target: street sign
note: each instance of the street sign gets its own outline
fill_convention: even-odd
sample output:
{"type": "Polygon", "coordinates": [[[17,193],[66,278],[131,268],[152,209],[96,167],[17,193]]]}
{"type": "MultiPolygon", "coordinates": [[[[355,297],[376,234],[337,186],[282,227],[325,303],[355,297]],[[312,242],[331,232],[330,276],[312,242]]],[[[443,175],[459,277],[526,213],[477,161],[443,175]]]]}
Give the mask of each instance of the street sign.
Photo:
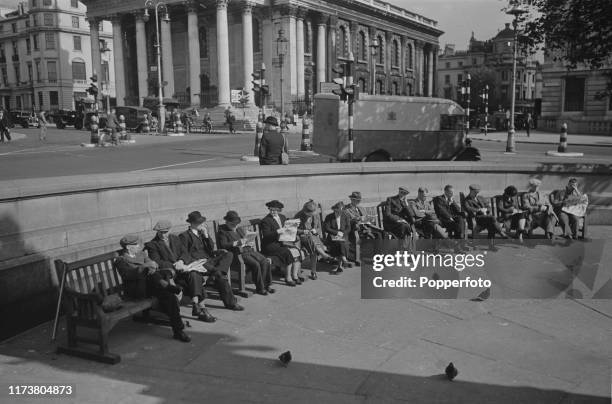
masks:
{"type": "Polygon", "coordinates": [[[322,93],[332,93],[334,89],[335,90],[340,90],[341,88],[342,87],[338,84],[333,82],[320,82],[319,92],[322,93]]]}
{"type": "Polygon", "coordinates": [[[240,103],[241,96],[242,90],[231,90],[231,103],[240,103]]]}

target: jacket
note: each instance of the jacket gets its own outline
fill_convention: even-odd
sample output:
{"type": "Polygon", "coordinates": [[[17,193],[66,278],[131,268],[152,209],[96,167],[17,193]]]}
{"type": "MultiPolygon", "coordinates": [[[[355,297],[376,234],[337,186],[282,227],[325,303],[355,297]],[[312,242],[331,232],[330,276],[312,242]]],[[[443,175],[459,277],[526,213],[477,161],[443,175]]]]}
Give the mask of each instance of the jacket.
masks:
{"type": "Polygon", "coordinates": [[[388,197],[385,204],[384,214],[383,216],[384,222],[397,223],[402,219],[410,223],[414,223],[414,213],[410,207],[398,196],[388,197]]]}
{"type": "Polygon", "coordinates": [[[454,217],[461,214],[461,208],[459,204],[455,201],[451,199],[450,204],[445,194],[433,198],[433,204],[436,214],[441,221],[445,222],[449,222],[453,221],[454,217]]]}
{"type": "Polygon", "coordinates": [[[474,217],[479,216],[484,214],[480,209],[486,208],[488,210],[490,206],[483,197],[477,195],[473,197],[468,194],[465,198],[464,203],[464,208],[469,215],[474,217]]]}
{"type": "Polygon", "coordinates": [[[202,259],[211,259],[214,255],[214,241],[209,237],[205,237],[203,232],[199,230],[197,235],[193,233],[191,229],[189,229],[179,234],[179,236],[187,255],[191,261],[190,262],[202,259]]]}
{"type": "Polygon", "coordinates": [[[287,152],[287,148],[284,137],[281,133],[274,131],[265,131],[261,140],[259,152],[259,157],[260,165],[282,165],[281,156],[282,151],[287,152]]]}
{"type": "Polygon", "coordinates": [[[144,245],[148,253],[150,258],[158,264],[160,268],[165,269],[165,268],[174,269],[174,265],[177,261],[182,260],[187,265],[194,261],[189,255],[178,235],[173,234],[169,234],[169,247],[162,239],[157,236],[144,245]]]}
{"type": "Polygon", "coordinates": [[[350,219],[345,213],[341,213],[340,218],[340,228],[338,225],[335,213],[331,213],[326,216],[323,225],[324,230],[327,234],[327,240],[331,241],[333,235],[337,235],[339,231],[343,232],[343,237],[345,241],[348,241],[348,237],[350,232],[351,226],[350,219]]]}
{"type": "MultiPolygon", "coordinates": [[[[279,237],[277,230],[281,228],[271,214],[266,215],[260,223],[260,227],[262,235],[262,249],[265,250],[267,246],[274,243],[278,243],[279,237]]],[[[284,225],[286,218],[283,214],[279,214],[280,222],[284,225]]]]}
{"type": "Polygon", "coordinates": [[[149,258],[146,252],[142,251],[138,253],[133,257],[128,256],[125,250],[115,260],[114,264],[121,277],[125,280],[135,280],[144,278],[147,272],[147,269],[158,269],[158,264],[149,258]]]}

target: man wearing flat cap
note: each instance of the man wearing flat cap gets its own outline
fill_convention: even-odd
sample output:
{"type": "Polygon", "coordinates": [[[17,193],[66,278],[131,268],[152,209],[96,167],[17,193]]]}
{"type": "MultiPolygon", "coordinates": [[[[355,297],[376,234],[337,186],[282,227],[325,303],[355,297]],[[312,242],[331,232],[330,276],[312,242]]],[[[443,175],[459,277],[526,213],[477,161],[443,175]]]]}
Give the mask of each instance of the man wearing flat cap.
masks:
{"type": "Polygon", "coordinates": [[[383,224],[384,230],[390,232],[400,239],[406,238],[411,235],[417,236],[416,230],[414,227],[414,213],[408,204],[407,197],[409,193],[408,189],[404,187],[400,187],[397,196],[388,197],[385,203],[383,218],[383,224]]]}
{"type": "Polygon", "coordinates": [[[236,211],[229,210],[224,217],[225,224],[219,226],[218,233],[219,246],[223,249],[230,251],[236,256],[241,256],[247,269],[251,274],[252,280],[256,288],[256,293],[265,296],[276,291],[271,287],[272,279],[270,262],[265,256],[255,250],[247,241],[245,229],[237,226],[241,223],[241,219],[236,211]]]}
{"type": "Polygon", "coordinates": [[[153,228],[157,233],[155,237],[144,245],[150,258],[156,262],[161,269],[166,269],[172,271],[176,283],[182,287],[186,295],[192,297],[192,315],[205,322],[214,322],[216,319],[209,313],[205,307],[204,302],[206,295],[203,285],[204,281],[203,276],[200,272],[193,270],[189,270],[187,266],[193,262],[178,235],[170,233],[172,225],[170,221],[166,220],[160,220],[153,228]]]}
{"type": "Polygon", "coordinates": [[[448,238],[445,231],[440,225],[440,221],[437,216],[432,202],[428,197],[429,190],[424,187],[419,187],[417,198],[409,202],[409,205],[414,213],[415,217],[415,227],[422,232],[425,238],[429,238],[444,239],[448,238]]]}
{"type": "Polygon", "coordinates": [[[478,194],[481,188],[478,184],[471,184],[469,187],[470,193],[465,197],[464,204],[464,208],[468,215],[468,221],[475,217],[476,224],[473,230],[473,234],[474,236],[479,233],[481,228],[485,228],[488,233],[487,237],[491,240],[495,238],[495,233],[499,234],[503,238],[508,238],[507,234],[502,229],[500,224],[489,212],[490,207],[486,200],[480,196],[478,194]]]}
{"type": "Polygon", "coordinates": [[[280,133],[279,124],[277,118],[273,116],[268,116],[264,122],[265,125],[263,134],[260,145],[259,154],[260,165],[278,165],[282,164],[281,155],[282,152],[288,153],[287,143],[285,137],[280,133]]]}
{"type": "Polygon", "coordinates": [[[521,198],[522,202],[522,208],[528,212],[527,225],[528,234],[530,237],[534,229],[541,227],[545,230],[545,234],[548,239],[552,239],[554,234],[554,226],[556,225],[557,219],[553,211],[552,206],[549,205],[549,201],[540,194],[539,189],[541,183],[540,179],[531,178],[528,183],[528,191],[523,194],[521,198]]]}
{"type": "Polygon", "coordinates": [[[214,247],[214,243],[208,232],[207,228],[203,224],[206,220],[199,211],[194,211],[188,214],[187,222],[189,223],[189,228],[178,236],[186,250],[187,255],[191,261],[205,260],[203,265],[207,270],[208,284],[212,284],[219,293],[225,307],[231,310],[238,311],[245,310],[242,306],[237,303],[237,300],[226,277],[229,272],[233,257],[231,252],[220,250],[215,251],[214,247]]]}
{"type": "Polygon", "coordinates": [[[368,218],[364,210],[358,205],[361,203],[362,197],[361,192],[357,191],[353,191],[349,196],[350,203],[346,204],[344,208],[345,213],[351,221],[351,231],[349,235],[349,239],[351,242],[355,242],[353,234],[355,230],[357,231],[361,239],[371,239],[382,238],[382,230],[376,227],[370,223],[370,218],[368,218]]]}
{"type": "Polygon", "coordinates": [[[188,342],[192,339],[183,331],[184,325],[180,315],[180,309],[176,294],[180,293],[180,289],[164,279],[158,268],[157,263],[150,259],[145,251],[142,250],[138,236],[134,235],[127,235],[121,239],[120,243],[123,249],[120,254],[116,259],[114,264],[117,270],[123,279],[128,297],[138,298],[143,296],[136,296],[130,294],[138,292],[139,286],[143,281],[145,285],[146,295],[157,297],[162,312],[168,315],[173,332],[173,337],[182,342],[188,342]]]}

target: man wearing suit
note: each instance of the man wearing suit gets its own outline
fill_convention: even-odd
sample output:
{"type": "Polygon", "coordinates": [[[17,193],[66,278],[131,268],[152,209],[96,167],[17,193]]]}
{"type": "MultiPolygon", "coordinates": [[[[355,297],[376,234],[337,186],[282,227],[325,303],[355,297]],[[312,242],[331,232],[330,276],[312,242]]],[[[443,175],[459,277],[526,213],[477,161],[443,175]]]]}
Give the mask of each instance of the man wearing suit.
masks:
{"type": "Polygon", "coordinates": [[[344,204],[343,202],[338,202],[332,206],[333,213],[326,216],[323,225],[324,230],[327,234],[326,241],[330,249],[330,254],[337,259],[338,265],[332,273],[336,274],[342,272],[344,266],[351,267],[352,265],[348,263],[347,257],[348,255],[348,237],[351,230],[351,225],[349,217],[343,212],[344,204]]]}
{"type": "Polygon", "coordinates": [[[204,306],[204,301],[206,294],[203,285],[204,282],[202,274],[196,271],[187,270],[187,265],[191,264],[193,260],[187,253],[178,235],[168,233],[172,226],[170,222],[166,220],[161,220],[154,226],[153,230],[157,231],[156,237],[144,245],[149,254],[149,257],[159,265],[160,269],[165,269],[171,271],[174,275],[174,279],[177,284],[182,287],[187,295],[192,297],[192,315],[205,322],[215,322],[216,318],[211,315],[204,306]]]}
{"type": "Polygon", "coordinates": [[[226,308],[236,311],[241,311],[245,309],[238,304],[226,276],[229,271],[233,258],[233,253],[225,251],[214,251],[214,243],[203,224],[206,220],[199,211],[194,211],[189,214],[187,220],[189,227],[186,231],[180,234],[179,237],[186,251],[187,256],[193,261],[200,260],[206,260],[203,265],[208,271],[208,282],[212,284],[218,292],[226,308]]]}
{"type": "Polygon", "coordinates": [[[434,197],[433,202],[434,208],[442,226],[446,229],[449,234],[453,234],[455,239],[463,239],[465,235],[466,224],[465,219],[465,212],[462,212],[459,204],[452,199],[454,194],[452,185],[446,185],[444,188],[444,194],[439,196],[434,197]]]}
{"type": "Polygon", "coordinates": [[[440,221],[436,215],[435,210],[431,201],[427,199],[428,193],[428,189],[424,187],[420,187],[418,190],[418,195],[416,199],[410,201],[409,205],[414,213],[415,217],[415,227],[421,230],[426,238],[444,239],[448,238],[443,229],[440,225],[440,221]]]}
{"type": "Polygon", "coordinates": [[[480,228],[486,228],[488,232],[488,239],[494,239],[496,233],[500,234],[504,238],[508,238],[507,234],[502,230],[501,226],[493,216],[489,214],[489,206],[482,197],[478,196],[480,190],[480,186],[476,184],[473,184],[469,186],[470,191],[464,202],[464,207],[467,213],[476,219],[476,225],[473,231],[473,235],[476,235],[480,230],[480,228]]]}
{"type": "Polygon", "coordinates": [[[388,197],[385,205],[383,217],[383,226],[385,230],[390,232],[400,239],[405,238],[412,234],[413,234],[414,214],[411,210],[406,201],[406,198],[409,192],[405,187],[400,187],[398,195],[390,197],[388,197]]]}
{"type": "Polygon", "coordinates": [[[281,154],[283,151],[287,153],[287,147],[284,136],[278,131],[278,126],[279,126],[277,118],[269,115],[264,122],[265,126],[263,135],[260,143],[259,156],[260,165],[278,165],[282,164],[281,158],[281,154]]]}

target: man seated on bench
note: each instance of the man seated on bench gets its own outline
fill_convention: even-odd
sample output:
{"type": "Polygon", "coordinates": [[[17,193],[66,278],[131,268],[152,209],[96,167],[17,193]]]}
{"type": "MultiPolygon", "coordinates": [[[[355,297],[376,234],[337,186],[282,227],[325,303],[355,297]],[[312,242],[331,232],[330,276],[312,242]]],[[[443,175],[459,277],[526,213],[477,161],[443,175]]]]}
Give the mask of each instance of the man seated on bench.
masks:
{"type": "Polygon", "coordinates": [[[498,233],[503,238],[509,238],[507,234],[501,229],[501,224],[497,222],[496,218],[491,215],[489,209],[489,205],[482,197],[478,196],[481,188],[476,183],[469,186],[470,193],[465,197],[464,207],[467,213],[476,218],[476,225],[473,230],[473,238],[479,233],[481,228],[486,228],[488,233],[487,237],[491,240],[495,238],[495,234],[498,233]]]}
{"type": "Polygon", "coordinates": [[[528,231],[528,236],[531,236],[534,229],[541,226],[545,231],[546,239],[552,239],[554,234],[554,229],[557,220],[551,206],[547,203],[549,203],[540,193],[538,189],[541,184],[540,180],[535,178],[529,179],[528,191],[522,195],[522,208],[528,212],[528,221],[527,225],[528,231]]]}
{"type": "Polygon", "coordinates": [[[577,239],[579,218],[583,216],[586,221],[586,208],[588,205],[588,198],[586,194],[581,193],[578,187],[578,182],[576,178],[571,177],[565,189],[557,190],[553,191],[550,195],[550,202],[553,206],[553,210],[559,219],[559,223],[563,230],[563,237],[577,239]],[[571,213],[572,211],[581,213],[585,212],[580,216],[571,213]]]}
{"type": "Polygon", "coordinates": [[[452,234],[455,239],[463,239],[465,235],[466,224],[465,219],[466,213],[462,212],[459,204],[453,200],[454,192],[452,185],[446,185],[444,188],[444,194],[433,198],[433,203],[436,214],[441,222],[441,226],[445,228],[450,235],[452,234]]]}
{"type": "Polygon", "coordinates": [[[168,233],[173,225],[167,220],[161,220],[153,228],[157,233],[153,239],[145,244],[145,248],[148,252],[150,258],[158,264],[160,268],[168,270],[172,272],[176,283],[182,287],[186,295],[191,296],[192,300],[192,315],[205,322],[213,323],[217,319],[211,315],[204,306],[205,293],[203,275],[207,270],[200,264],[196,261],[192,260],[185,249],[178,235],[168,233]]]}
{"type": "Polygon", "coordinates": [[[115,266],[126,285],[133,281],[145,278],[146,282],[146,294],[157,298],[162,312],[168,315],[173,332],[173,338],[183,342],[190,342],[191,338],[183,331],[184,325],[180,315],[180,310],[178,301],[176,296],[181,290],[165,279],[158,267],[157,263],[150,259],[140,245],[138,236],[134,235],[127,235],[119,241],[123,249],[115,261],[115,266]]]}
{"type": "Polygon", "coordinates": [[[409,204],[415,216],[415,227],[419,230],[421,230],[425,238],[429,238],[444,239],[448,238],[444,230],[440,225],[440,221],[437,216],[433,205],[431,201],[427,199],[428,193],[428,189],[424,187],[420,187],[418,190],[418,194],[417,198],[409,202],[409,204]]]}
{"type": "Polygon", "coordinates": [[[361,193],[358,191],[354,191],[349,195],[350,203],[344,206],[344,211],[348,216],[351,221],[351,232],[349,236],[349,241],[355,241],[354,239],[353,232],[357,231],[361,239],[383,239],[382,230],[371,225],[363,210],[359,205],[362,199],[361,193]]]}
{"type": "Polygon", "coordinates": [[[220,297],[223,302],[225,307],[231,310],[238,311],[245,310],[242,306],[238,304],[226,276],[230,269],[231,264],[233,260],[233,253],[222,250],[214,251],[214,243],[212,239],[209,235],[207,229],[203,224],[206,220],[199,211],[194,211],[188,214],[187,222],[189,223],[189,228],[178,236],[186,250],[188,256],[192,261],[202,260],[204,268],[207,268],[208,282],[212,284],[219,293],[220,297]]]}
{"type": "Polygon", "coordinates": [[[397,195],[387,198],[383,216],[383,222],[384,230],[393,234],[399,239],[407,238],[413,233],[414,215],[406,200],[409,191],[404,187],[400,187],[397,195]]]}
{"type": "Polygon", "coordinates": [[[236,211],[229,210],[224,217],[225,223],[219,227],[218,234],[219,246],[223,249],[230,251],[241,256],[247,269],[251,272],[252,280],[256,287],[256,293],[265,296],[276,291],[271,287],[272,279],[270,262],[264,255],[256,251],[254,247],[248,242],[246,233],[243,228],[237,227],[241,219],[236,211]]]}

